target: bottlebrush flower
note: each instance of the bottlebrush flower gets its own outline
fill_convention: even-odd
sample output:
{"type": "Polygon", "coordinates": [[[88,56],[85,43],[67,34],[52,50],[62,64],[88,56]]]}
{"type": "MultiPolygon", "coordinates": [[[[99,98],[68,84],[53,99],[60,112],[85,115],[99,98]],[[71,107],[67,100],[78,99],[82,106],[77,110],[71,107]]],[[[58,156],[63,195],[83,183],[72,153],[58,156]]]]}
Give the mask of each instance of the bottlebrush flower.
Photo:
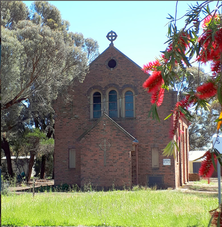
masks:
{"type": "Polygon", "coordinates": [[[196,96],[200,99],[205,99],[215,96],[217,92],[217,90],[214,84],[215,83],[209,82],[207,83],[206,83],[198,87],[197,88],[197,92],[196,96]]]}
{"type": "Polygon", "coordinates": [[[190,37],[188,36],[190,35],[188,35],[184,32],[182,32],[179,38],[179,42],[184,50],[188,47],[188,45],[185,40],[190,37]]]}
{"type": "Polygon", "coordinates": [[[160,66],[161,65],[159,61],[160,60],[155,60],[157,61],[149,62],[148,64],[144,65],[142,70],[147,73],[147,72],[156,70],[157,66],[160,66]]]}
{"type": "MultiPolygon", "coordinates": [[[[202,26],[202,28],[207,28],[209,24],[210,24],[212,19],[212,15],[208,15],[204,20],[202,26]]],[[[215,22],[219,24],[220,22],[220,18],[218,14],[215,14],[214,19],[215,22]]]]}
{"type": "Polygon", "coordinates": [[[148,89],[148,92],[154,92],[158,90],[159,88],[163,83],[164,82],[161,75],[161,71],[154,71],[150,77],[143,83],[143,87],[148,89]]]}
{"type": "Polygon", "coordinates": [[[214,211],[213,215],[212,213],[213,217],[213,218],[211,222],[211,226],[218,226],[217,222],[218,224],[218,219],[220,215],[220,222],[219,220],[220,225],[219,226],[221,227],[222,225],[222,213],[218,211],[214,211]]]}
{"type": "MultiPolygon", "coordinates": [[[[203,160],[201,166],[199,170],[199,175],[203,177],[203,178],[207,178],[211,177],[214,171],[214,168],[212,158],[210,151],[207,151],[204,156],[206,157],[204,161],[203,160]]],[[[214,153],[213,156],[213,157],[216,164],[216,156],[214,153]]]]}
{"type": "Polygon", "coordinates": [[[215,41],[217,44],[219,51],[222,52],[222,28],[220,28],[217,32],[216,30],[215,37],[215,41]]]}
{"type": "Polygon", "coordinates": [[[170,138],[174,138],[172,137],[176,134],[177,130],[180,117],[184,115],[181,111],[179,107],[186,109],[193,103],[196,101],[192,98],[190,98],[190,95],[186,95],[186,97],[182,100],[177,102],[174,109],[172,128],[170,131],[170,138]]]}
{"type": "Polygon", "coordinates": [[[170,138],[172,139],[175,134],[176,134],[178,126],[180,115],[180,111],[174,111],[174,114],[171,116],[173,116],[172,120],[173,119],[172,125],[172,129],[170,131],[170,138]]]}
{"type": "Polygon", "coordinates": [[[220,72],[221,72],[221,66],[220,61],[216,61],[212,63],[211,66],[211,71],[215,73],[213,74],[216,74],[220,72]]]}
{"type": "Polygon", "coordinates": [[[202,46],[202,51],[201,49],[200,54],[197,60],[201,62],[205,63],[209,61],[216,61],[220,60],[220,54],[222,51],[222,28],[220,28],[220,29],[216,31],[214,37],[214,42],[212,39],[212,32],[214,31],[210,30],[210,29],[203,33],[203,35],[199,38],[198,43],[199,41],[200,46],[202,46]]]}
{"type": "Polygon", "coordinates": [[[156,103],[157,106],[160,106],[162,104],[164,96],[164,90],[161,86],[160,89],[153,93],[151,98],[151,102],[152,104],[156,103]]]}
{"type": "Polygon", "coordinates": [[[185,109],[186,109],[193,103],[194,103],[195,100],[193,99],[194,98],[190,99],[190,95],[186,95],[186,97],[182,100],[176,103],[176,107],[182,106],[181,107],[185,109]]]}

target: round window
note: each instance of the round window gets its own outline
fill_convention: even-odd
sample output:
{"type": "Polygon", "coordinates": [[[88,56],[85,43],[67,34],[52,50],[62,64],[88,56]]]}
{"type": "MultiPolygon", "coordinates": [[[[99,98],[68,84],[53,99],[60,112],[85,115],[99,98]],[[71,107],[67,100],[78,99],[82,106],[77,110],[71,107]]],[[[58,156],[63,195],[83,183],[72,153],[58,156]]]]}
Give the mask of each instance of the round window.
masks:
{"type": "Polygon", "coordinates": [[[116,66],[116,61],[113,59],[111,59],[108,63],[109,68],[115,68],[116,66]]]}

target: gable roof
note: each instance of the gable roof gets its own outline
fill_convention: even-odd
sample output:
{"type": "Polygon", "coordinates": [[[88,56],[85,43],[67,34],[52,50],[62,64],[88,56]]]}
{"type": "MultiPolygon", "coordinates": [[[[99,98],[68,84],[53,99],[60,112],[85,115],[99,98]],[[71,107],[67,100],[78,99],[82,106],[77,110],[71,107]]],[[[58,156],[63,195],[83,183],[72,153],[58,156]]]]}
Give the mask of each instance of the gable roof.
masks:
{"type": "Polygon", "coordinates": [[[199,158],[202,156],[206,153],[206,150],[198,150],[198,151],[189,151],[189,161],[193,161],[196,160],[196,162],[200,162],[203,161],[205,158],[198,159],[199,158]],[[197,158],[198,160],[196,160],[197,158]]]}
{"type": "Polygon", "coordinates": [[[84,135],[87,135],[92,129],[96,127],[103,118],[107,118],[116,128],[124,133],[128,138],[134,140],[132,141],[138,142],[138,140],[128,132],[121,126],[115,121],[111,118],[104,112],[102,116],[98,119],[94,125],[93,125],[81,135],[77,138],[77,141],[82,141],[80,140],[86,136],[84,135]]]}
{"type": "Polygon", "coordinates": [[[109,47],[104,50],[99,56],[90,63],[90,65],[100,58],[102,57],[102,56],[108,49],[113,48],[114,49],[130,61],[135,65],[138,67],[140,68],[138,69],[142,69],[139,65],[132,60],[119,50],[113,45],[109,45],[109,47]]]}

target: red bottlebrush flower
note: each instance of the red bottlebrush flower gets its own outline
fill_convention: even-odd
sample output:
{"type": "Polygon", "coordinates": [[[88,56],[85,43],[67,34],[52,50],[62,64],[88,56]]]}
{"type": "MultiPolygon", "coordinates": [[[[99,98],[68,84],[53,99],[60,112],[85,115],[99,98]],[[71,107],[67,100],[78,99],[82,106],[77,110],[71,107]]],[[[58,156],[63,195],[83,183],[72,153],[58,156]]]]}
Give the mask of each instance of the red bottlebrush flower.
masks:
{"type": "Polygon", "coordinates": [[[213,211],[212,215],[213,217],[212,221],[211,222],[211,226],[215,226],[215,227],[219,225],[217,225],[219,216],[220,216],[220,220],[219,221],[220,225],[219,226],[221,227],[222,225],[222,213],[218,211],[213,211]]]}
{"type": "Polygon", "coordinates": [[[216,31],[214,37],[214,42],[212,39],[212,32],[214,31],[210,30],[210,29],[205,32],[204,33],[199,39],[200,46],[202,46],[202,51],[201,49],[200,54],[197,60],[201,62],[205,63],[209,61],[216,61],[220,60],[220,54],[222,51],[222,28],[220,28],[220,29],[216,31]]]}
{"type": "Polygon", "coordinates": [[[160,89],[156,91],[152,94],[151,101],[152,104],[156,103],[157,106],[160,106],[162,104],[164,96],[164,90],[161,86],[160,89]]]}
{"type": "Polygon", "coordinates": [[[211,20],[212,19],[212,15],[208,15],[204,20],[202,26],[202,28],[208,27],[207,26],[211,20]]]}
{"type": "MultiPolygon", "coordinates": [[[[202,26],[202,28],[207,28],[210,23],[212,19],[212,15],[208,15],[204,20],[202,26]]],[[[220,18],[218,14],[215,14],[214,19],[217,23],[220,23],[220,18]]]]}
{"type": "Polygon", "coordinates": [[[172,129],[170,131],[170,138],[172,139],[175,134],[176,134],[178,126],[180,115],[180,111],[174,111],[173,117],[172,120],[173,118],[172,129]]]}
{"type": "Polygon", "coordinates": [[[211,71],[215,73],[216,73],[216,74],[221,72],[221,66],[220,61],[216,61],[212,63],[211,66],[211,71]]]}
{"type": "Polygon", "coordinates": [[[183,108],[189,107],[187,106],[190,104],[189,97],[190,99],[190,95],[188,95],[185,97],[186,98],[180,101],[175,105],[180,106],[183,108]]]}
{"type": "Polygon", "coordinates": [[[153,62],[149,62],[148,64],[144,65],[142,70],[147,73],[150,71],[152,71],[156,70],[157,66],[160,66],[161,65],[159,61],[160,60],[157,60],[153,62]]]}
{"type": "Polygon", "coordinates": [[[173,44],[170,44],[167,49],[167,52],[171,52],[173,48],[172,45],[173,44]]]}
{"type": "MultiPolygon", "coordinates": [[[[214,171],[214,168],[212,158],[210,151],[207,151],[204,156],[206,157],[204,161],[203,160],[201,166],[199,170],[199,175],[203,177],[203,178],[207,178],[211,177],[214,171]]],[[[216,156],[214,153],[213,156],[213,157],[216,164],[216,156]]]]}
{"type": "Polygon", "coordinates": [[[179,118],[184,115],[179,108],[180,107],[186,109],[193,103],[196,101],[194,99],[190,99],[190,95],[188,95],[182,100],[177,102],[175,106],[173,117],[172,129],[170,131],[170,138],[174,138],[173,137],[176,133],[178,126],[179,118]]]}
{"type": "Polygon", "coordinates": [[[197,88],[197,92],[196,96],[200,99],[204,99],[212,97],[216,95],[217,91],[216,87],[215,87],[214,83],[210,82],[209,82],[207,83],[206,83],[198,87],[197,88]]]}
{"type": "Polygon", "coordinates": [[[185,38],[189,38],[189,36],[184,32],[182,33],[181,34],[179,38],[180,45],[181,43],[184,48],[184,51],[188,45],[185,41],[185,38]]]}
{"type": "Polygon", "coordinates": [[[143,87],[148,89],[148,92],[153,92],[157,91],[162,84],[163,84],[163,80],[161,75],[161,71],[154,71],[150,77],[143,83],[143,87]]]}
{"type": "Polygon", "coordinates": [[[217,44],[218,48],[221,54],[222,50],[222,28],[220,28],[217,32],[216,30],[215,37],[215,41],[217,44]]]}

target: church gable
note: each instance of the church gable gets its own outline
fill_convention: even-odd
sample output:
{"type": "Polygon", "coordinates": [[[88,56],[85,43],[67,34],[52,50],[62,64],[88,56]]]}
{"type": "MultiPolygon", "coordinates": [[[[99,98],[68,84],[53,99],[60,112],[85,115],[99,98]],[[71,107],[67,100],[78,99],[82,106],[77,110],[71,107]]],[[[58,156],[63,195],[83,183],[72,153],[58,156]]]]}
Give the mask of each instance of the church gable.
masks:
{"type": "Polygon", "coordinates": [[[102,187],[111,187],[113,183],[117,187],[124,186],[122,185],[130,186],[132,181],[131,170],[131,158],[132,144],[134,137],[132,136],[123,129],[118,127],[108,116],[103,116],[93,128],[83,137],[81,139],[79,143],[79,149],[78,149],[81,154],[81,185],[87,184],[90,182],[93,186],[102,187]]]}
{"type": "MultiPolygon", "coordinates": [[[[103,127],[104,132],[105,130],[106,132],[106,128],[113,127],[113,126],[121,133],[123,133],[123,137],[125,135],[128,139],[132,141],[136,140],[136,138],[128,132],[116,122],[105,113],[104,113],[102,117],[95,122],[94,125],[90,126],[84,133],[77,138],[77,141],[81,141],[84,137],[87,137],[87,135],[93,134],[98,131],[99,133],[103,127]],[[95,130],[92,132],[90,131],[95,130]],[[102,123],[102,127],[101,125],[102,123]]],[[[109,133],[109,130],[108,131],[109,133]]]]}

